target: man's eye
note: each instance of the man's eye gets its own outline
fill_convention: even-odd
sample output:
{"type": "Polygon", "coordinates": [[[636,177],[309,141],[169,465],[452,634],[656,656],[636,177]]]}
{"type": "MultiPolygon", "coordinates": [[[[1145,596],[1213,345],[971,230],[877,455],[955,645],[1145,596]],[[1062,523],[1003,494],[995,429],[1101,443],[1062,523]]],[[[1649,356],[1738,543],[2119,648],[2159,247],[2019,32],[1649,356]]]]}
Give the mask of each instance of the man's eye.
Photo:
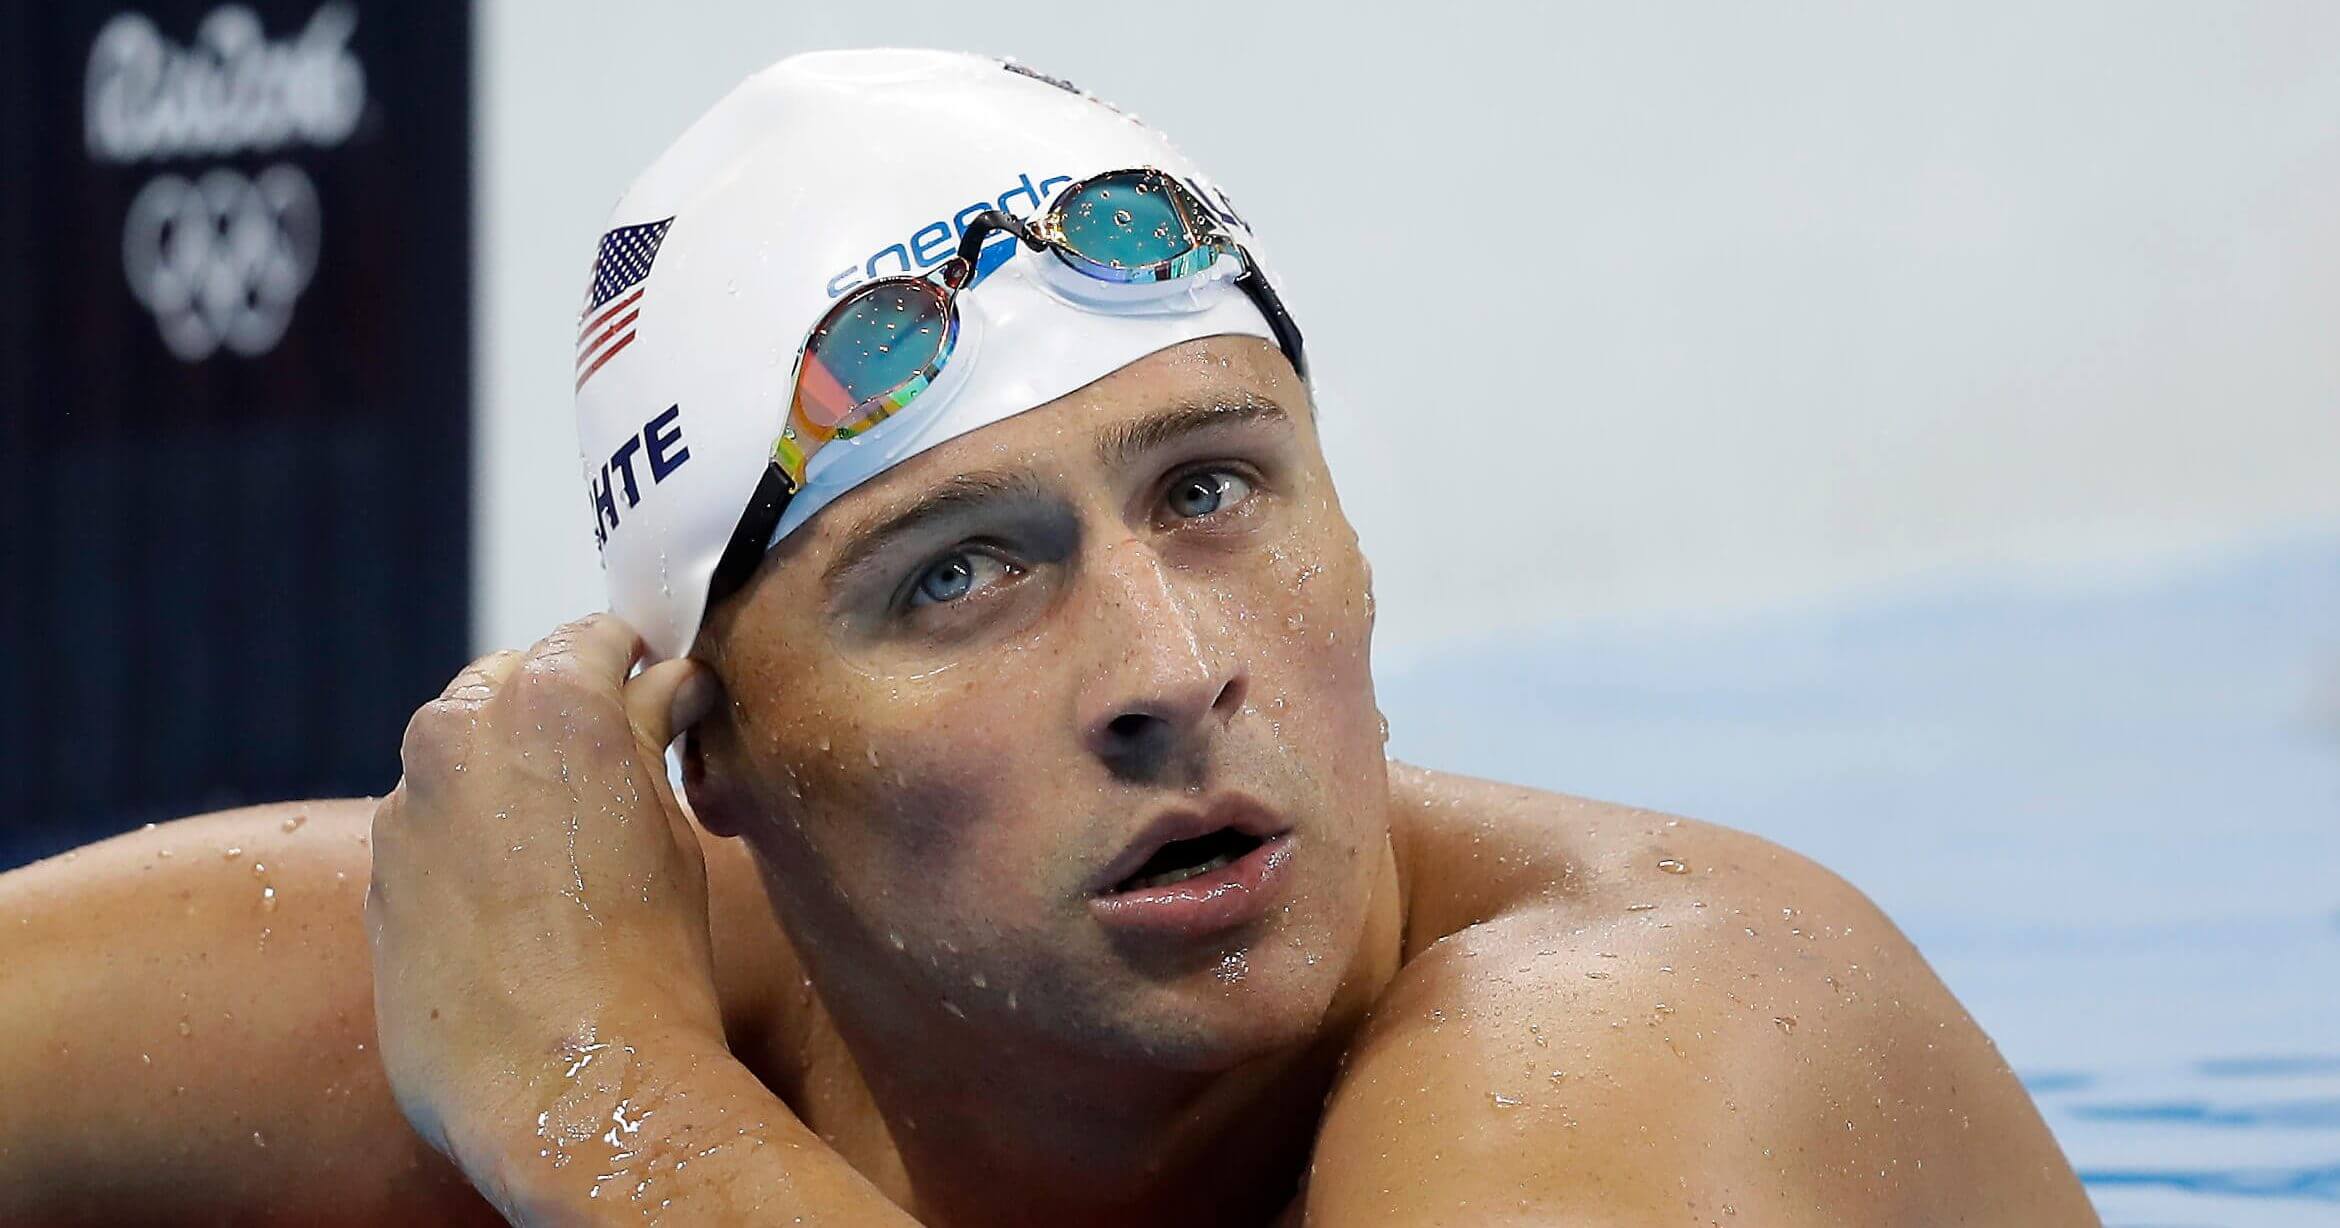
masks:
{"type": "Polygon", "coordinates": [[[1192,473],[1175,480],[1166,493],[1166,501],[1172,513],[1182,518],[1200,518],[1241,503],[1251,493],[1251,485],[1242,477],[1225,469],[1192,473]]]}
{"type": "Polygon", "coordinates": [[[1015,574],[1015,568],[988,554],[960,551],[938,560],[926,568],[913,583],[909,599],[910,606],[936,605],[958,601],[974,592],[991,586],[1015,574]]]}

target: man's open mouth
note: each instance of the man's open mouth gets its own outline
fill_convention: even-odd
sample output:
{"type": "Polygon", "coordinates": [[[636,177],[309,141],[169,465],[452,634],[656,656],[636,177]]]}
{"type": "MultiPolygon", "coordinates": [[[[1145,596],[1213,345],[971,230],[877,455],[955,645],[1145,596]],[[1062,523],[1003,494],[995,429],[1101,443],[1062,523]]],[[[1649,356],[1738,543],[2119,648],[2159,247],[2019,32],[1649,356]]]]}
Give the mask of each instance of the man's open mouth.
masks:
{"type": "Polygon", "coordinates": [[[1230,825],[1195,837],[1171,841],[1161,846],[1134,872],[1111,887],[1108,893],[1115,894],[1173,885],[1227,865],[1247,855],[1265,842],[1263,837],[1238,830],[1230,825]]]}
{"type": "Polygon", "coordinates": [[[1238,793],[1226,793],[1193,808],[1170,809],[1155,816],[1094,879],[1089,906],[1096,918],[1116,933],[1176,941],[1194,941],[1260,920],[1282,896],[1295,846],[1292,822],[1255,800],[1238,793]]]}

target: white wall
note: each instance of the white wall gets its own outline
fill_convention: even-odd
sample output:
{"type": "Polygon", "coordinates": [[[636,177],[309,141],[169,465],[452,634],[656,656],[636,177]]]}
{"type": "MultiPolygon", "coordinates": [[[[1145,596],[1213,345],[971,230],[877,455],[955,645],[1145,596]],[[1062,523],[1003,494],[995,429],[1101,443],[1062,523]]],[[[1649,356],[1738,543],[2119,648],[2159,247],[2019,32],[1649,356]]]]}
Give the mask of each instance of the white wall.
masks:
{"type": "Polygon", "coordinates": [[[2340,5],[2214,4],[1783,6],[1228,4],[805,4],[487,0],[481,19],[479,642],[518,645],[601,601],[567,403],[575,307],[604,214],[635,171],[737,79],[783,54],[816,47],[911,43],[1010,53],[1126,106],[1167,131],[1230,189],[1272,244],[1319,369],[1336,472],[1378,572],[1384,662],[1414,661],[1439,641],[1517,625],[1654,615],[1703,617],[1834,600],[1854,590],[2041,570],[2063,581],[2340,525],[2340,5]]]}

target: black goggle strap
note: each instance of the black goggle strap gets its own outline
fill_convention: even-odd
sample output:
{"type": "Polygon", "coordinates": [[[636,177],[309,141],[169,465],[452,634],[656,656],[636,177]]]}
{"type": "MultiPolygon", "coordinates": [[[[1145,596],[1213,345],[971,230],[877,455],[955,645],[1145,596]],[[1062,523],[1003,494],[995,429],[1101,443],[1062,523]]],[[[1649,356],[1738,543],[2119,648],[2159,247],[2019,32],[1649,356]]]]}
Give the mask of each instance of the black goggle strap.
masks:
{"type": "Polygon", "coordinates": [[[766,467],[721,556],[711,579],[705,610],[711,612],[720,601],[742,588],[757,571],[772,535],[795,492],[790,480],[778,461],[770,461],[766,467]]]}
{"type": "Polygon", "coordinates": [[[1247,253],[1242,253],[1246,270],[1235,280],[1235,285],[1247,295],[1265,318],[1276,341],[1305,385],[1309,375],[1303,352],[1303,337],[1279,297],[1251,261],[1247,253]]]}

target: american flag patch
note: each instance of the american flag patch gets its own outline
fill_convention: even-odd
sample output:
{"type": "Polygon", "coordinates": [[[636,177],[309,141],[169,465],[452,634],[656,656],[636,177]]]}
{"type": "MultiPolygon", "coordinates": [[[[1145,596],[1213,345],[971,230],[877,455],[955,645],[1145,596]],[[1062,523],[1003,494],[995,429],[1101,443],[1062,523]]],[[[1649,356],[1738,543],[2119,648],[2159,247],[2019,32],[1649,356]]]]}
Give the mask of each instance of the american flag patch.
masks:
{"type": "Polygon", "coordinates": [[[642,284],[649,274],[665,234],[674,219],[616,228],[601,236],[577,345],[575,389],[580,390],[601,367],[633,341],[644,290],[642,284]]]}

